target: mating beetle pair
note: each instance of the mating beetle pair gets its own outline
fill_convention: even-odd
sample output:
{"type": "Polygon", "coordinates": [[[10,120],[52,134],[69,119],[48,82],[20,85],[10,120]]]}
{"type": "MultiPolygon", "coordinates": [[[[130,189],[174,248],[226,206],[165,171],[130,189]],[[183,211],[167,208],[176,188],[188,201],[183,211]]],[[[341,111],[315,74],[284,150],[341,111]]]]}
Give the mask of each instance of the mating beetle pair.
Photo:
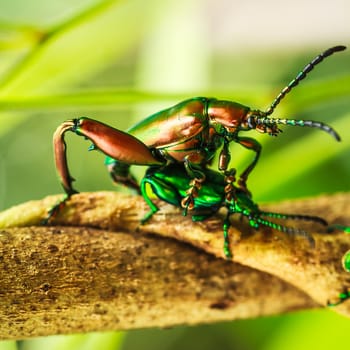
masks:
{"type": "MultiPolygon", "coordinates": [[[[67,121],[58,127],[54,135],[54,147],[56,167],[62,184],[67,195],[63,202],[52,208],[50,215],[53,215],[69,196],[77,192],[72,186],[73,179],[70,174],[67,163],[64,135],[67,131],[72,131],[90,140],[93,144],[90,149],[97,149],[107,155],[106,164],[114,181],[139,190],[139,186],[129,171],[130,165],[144,165],[154,167],[148,173],[141,184],[150,183],[158,197],[175,205],[183,207],[186,215],[187,210],[202,209],[207,205],[197,203],[201,200],[206,201],[205,196],[200,192],[201,186],[208,190],[211,185],[216,188],[209,196],[207,206],[212,206],[215,212],[219,206],[226,206],[229,213],[240,212],[249,218],[254,217],[253,225],[263,224],[263,212],[259,211],[253,202],[247,186],[247,178],[257,163],[261,152],[261,145],[253,138],[240,136],[242,132],[253,130],[275,136],[280,132],[279,125],[305,126],[317,128],[326,131],[339,142],[340,136],[329,126],[318,121],[273,118],[269,117],[286,94],[299,84],[315,66],[334,53],[345,50],[345,46],[335,46],[315,57],[276,97],[266,112],[255,110],[235,102],[219,100],[212,98],[199,97],[190,99],[152,115],[131,128],[126,133],[89,118],[81,118],[67,121]],[[255,152],[254,159],[240,175],[238,181],[238,188],[233,185],[234,179],[229,169],[231,157],[229,149],[230,142],[235,142],[255,152]],[[207,168],[220,148],[218,167],[219,172],[216,178],[207,168]],[[168,171],[173,166],[177,175],[172,179],[168,171]],[[180,181],[183,185],[173,187],[173,179],[180,181]],[[181,202],[170,200],[171,196],[181,197],[181,202]],[[248,209],[247,215],[241,208],[244,201],[248,209]],[[169,195],[162,195],[170,187],[169,195]]],[[[204,220],[208,215],[194,216],[195,220],[204,220]]],[[[151,202],[142,189],[144,197],[154,211],[151,202]]],[[[224,224],[224,231],[227,236],[228,217],[224,224]]],[[[225,255],[230,255],[226,238],[225,255]]]]}

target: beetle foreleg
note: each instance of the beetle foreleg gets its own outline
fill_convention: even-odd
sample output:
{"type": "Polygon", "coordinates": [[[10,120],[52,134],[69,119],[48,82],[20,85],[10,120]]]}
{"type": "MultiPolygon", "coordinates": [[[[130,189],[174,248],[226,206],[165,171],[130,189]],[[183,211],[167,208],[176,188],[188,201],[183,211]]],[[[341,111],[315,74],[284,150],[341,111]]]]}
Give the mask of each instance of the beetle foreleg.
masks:
{"type": "Polygon", "coordinates": [[[221,171],[226,171],[229,165],[231,158],[229,148],[229,141],[226,139],[224,139],[224,144],[219,156],[218,169],[221,171]]]}
{"type": "Polygon", "coordinates": [[[256,165],[259,159],[261,151],[261,146],[259,142],[252,138],[246,137],[237,137],[237,142],[247,149],[252,150],[255,152],[255,156],[253,160],[244,171],[240,175],[238,182],[239,187],[248,194],[250,195],[250,193],[247,187],[246,183],[249,175],[256,165]]]}

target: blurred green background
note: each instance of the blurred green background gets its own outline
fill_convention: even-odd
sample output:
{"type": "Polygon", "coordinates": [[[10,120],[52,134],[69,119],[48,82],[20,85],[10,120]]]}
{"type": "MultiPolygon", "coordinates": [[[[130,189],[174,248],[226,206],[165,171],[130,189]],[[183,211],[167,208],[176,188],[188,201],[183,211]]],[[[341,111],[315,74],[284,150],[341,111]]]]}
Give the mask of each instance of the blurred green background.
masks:
{"type": "MultiPolygon", "coordinates": [[[[323,50],[337,44],[349,45],[350,31],[350,4],[343,0],[328,2],[281,1],[179,0],[117,0],[113,1],[91,0],[31,0],[0,0],[0,209],[62,191],[55,174],[51,143],[53,131],[63,120],[86,115],[124,130],[148,115],[190,97],[211,96],[233,100],[255,108],[266,109],[276,95],[310,59],[323,50]]],[[[316,68],[306,81],[286,98],[273,115],[277,117],[314,119],[331,124],[341,135],[343,141],[339,144],[324,132],[303,128],[285,127],[283,134],[275,138],[250,132],[250,136],[258,138],[263,145],[261,160],[249,180],[249,187],[259,203],[350,190],[350,54],[346,52],[334,55],[316,68]]],[[[155,329],[113,333],[50,337],[21,342],[0,342],[0,349],[93,349],[98,347],[105,349],[211,349],[308,349],[312,346],[319,349],[344,348],[350,342],[350,321],[328,310],[303,312],[288,315],[220,324],[162,330],[155,329]]],[[[80,191],[115,190],[103,165],[103,156],[97,152],[87,152],[88,143],[72,135],[67,135],[69,162],[80,191]]],[[[252,153],[235,144],[232,148],[232,163],[241,170],[252,157],[252,153]]],[[[135,167],[135,173],[141,177],[144,169],[135,167]]]]}

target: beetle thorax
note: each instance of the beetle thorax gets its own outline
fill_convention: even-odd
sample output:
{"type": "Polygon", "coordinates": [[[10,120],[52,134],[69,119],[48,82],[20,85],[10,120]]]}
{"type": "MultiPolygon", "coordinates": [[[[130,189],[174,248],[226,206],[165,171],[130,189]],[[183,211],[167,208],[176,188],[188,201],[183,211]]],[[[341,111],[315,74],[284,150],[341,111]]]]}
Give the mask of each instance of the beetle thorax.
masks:
{"type": "Polygon", "coordinates": [[[233,133],[237,131],[241,128],[243,122],[245,123],[246,116],[250,109],[243,105],[234,102],[221,100],[211,100],[208,106],[208,115],[210,124],[220,133],[220,128],[224,128],[227,133],[233,133]]]}

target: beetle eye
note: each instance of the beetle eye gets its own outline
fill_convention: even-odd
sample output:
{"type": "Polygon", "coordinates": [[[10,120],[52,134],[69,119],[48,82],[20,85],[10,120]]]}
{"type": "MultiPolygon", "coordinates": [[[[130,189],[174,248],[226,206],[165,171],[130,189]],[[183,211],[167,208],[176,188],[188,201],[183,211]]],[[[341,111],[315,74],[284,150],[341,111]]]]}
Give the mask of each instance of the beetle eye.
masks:
{"type": "Polygon", "coordinates": [[[249,116],[247,120],[247,123],[250,129],[255,129],[256,127],[256,118],[253,116],[249,116]]]}

